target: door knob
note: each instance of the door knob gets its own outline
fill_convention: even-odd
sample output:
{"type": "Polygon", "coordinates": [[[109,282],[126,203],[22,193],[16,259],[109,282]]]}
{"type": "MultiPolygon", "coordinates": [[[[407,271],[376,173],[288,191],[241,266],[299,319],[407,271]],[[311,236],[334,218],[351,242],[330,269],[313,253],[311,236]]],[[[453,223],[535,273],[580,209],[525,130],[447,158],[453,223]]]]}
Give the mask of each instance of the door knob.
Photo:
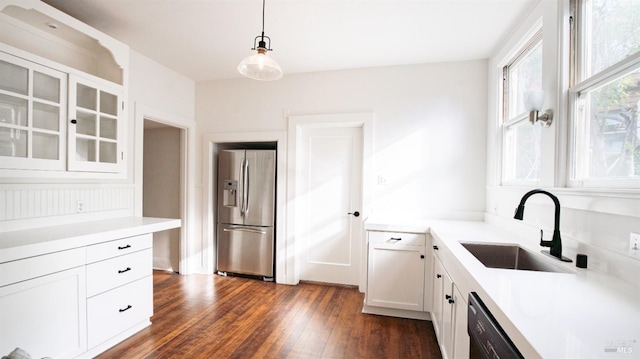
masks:
{"type": "Polygon", "coordinates": [[[350,212],[347,214],[352,215],[356,217],[359,217],[360,215],[361,214],[357,211],[353,212],[350,212]]]}

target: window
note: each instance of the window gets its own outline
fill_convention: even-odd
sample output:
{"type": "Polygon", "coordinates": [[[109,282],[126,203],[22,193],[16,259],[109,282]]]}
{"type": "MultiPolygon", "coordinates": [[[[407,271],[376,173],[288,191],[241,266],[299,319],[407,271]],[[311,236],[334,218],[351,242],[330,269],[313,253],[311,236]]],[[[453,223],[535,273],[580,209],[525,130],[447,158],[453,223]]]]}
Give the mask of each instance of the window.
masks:
{"type": "Polygon", "coordinates": [[[570,179],[569,184],[575,186],[640,188],[640,0],[573,0],[575,24],[572,30],[573,57],[571,65],[575,77],[570,92],[573,129],[572,135],[570,179]]]}
{"type": "Polygon", "coordinates": [[[503,124],[504,128],[503,167],[503,182],[534,182],[539,179],[540,157],[540,124],[532,125],[529,121],[529,115],[525,108],[525,98],[529,92],[542,89],[542,35],[539,31],[510,63],[503,68],[503,124]]]}

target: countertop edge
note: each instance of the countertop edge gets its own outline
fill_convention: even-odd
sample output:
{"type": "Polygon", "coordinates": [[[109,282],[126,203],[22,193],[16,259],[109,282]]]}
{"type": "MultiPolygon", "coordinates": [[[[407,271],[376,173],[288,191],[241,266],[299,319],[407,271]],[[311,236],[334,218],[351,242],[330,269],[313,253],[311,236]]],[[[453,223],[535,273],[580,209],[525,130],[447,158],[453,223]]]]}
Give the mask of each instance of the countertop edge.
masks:
{"type": "Polygon", "coordinates": [[[121,217],[117,218],[37,228],[0,233],[0,263],[7,262],[99,243],[101,242],[167,230],[181,227],[181,219],[146,217],[121,217]]]}

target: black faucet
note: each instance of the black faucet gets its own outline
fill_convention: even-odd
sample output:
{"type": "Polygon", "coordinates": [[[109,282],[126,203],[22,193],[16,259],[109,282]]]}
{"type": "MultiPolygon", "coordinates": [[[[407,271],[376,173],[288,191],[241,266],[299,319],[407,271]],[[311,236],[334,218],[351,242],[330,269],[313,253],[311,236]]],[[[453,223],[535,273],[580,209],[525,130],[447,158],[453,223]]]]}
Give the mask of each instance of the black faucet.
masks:
{"type": "MultiPolygon", "coordinates": [[[[572,262],[572,260],[566,257],[562,256],[562,248],[561,237],[559,228],[560,220],[560,204],[558,198],[549,192],[539,189],[535,189],[526,193],[522,198],[515,212],[514,218],[522,221],[524,212],[524,205],[528,198],[533,195],[538,193],[547,195],[553,200],[555,207],[555,220],[553,237],[551,241],[546,241],[542,239],[542,230],[541,232],[540,246],[551,248],[548,254],[562,261],[568,262],[572,262]]],[[[542,252],[546,254],[546,250],[542,252]]]]}

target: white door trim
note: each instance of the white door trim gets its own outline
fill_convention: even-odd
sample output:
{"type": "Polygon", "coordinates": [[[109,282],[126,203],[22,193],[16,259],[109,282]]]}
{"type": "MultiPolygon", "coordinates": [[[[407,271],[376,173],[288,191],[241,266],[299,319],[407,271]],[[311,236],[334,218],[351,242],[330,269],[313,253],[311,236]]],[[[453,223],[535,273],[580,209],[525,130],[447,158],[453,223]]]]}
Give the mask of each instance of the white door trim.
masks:
{"type": "Polygon", "coordinates": [[[179,273],[184,275],[192,273],[192,267],[189,261],[189,244],[188,239],[193,231],[190,219],[195,215],[193,205],[194,201],[192,188],[194,188],[195,169],[190,160],[194,154],[195,144],[192,137],[195,132],[195,123],[179,116],[136,102],[134,110],[134,145],[135,143],[133,172],[135,188],[134,216],[142,216],[143,204],[143,156],[144,134],[144,120],[147,119],[181,129],[181,137],[182,155],[180,173],[180,212],[182,221],[180,231],[180,248],[179,273]]]}
{"type": "Polygon", "coordinates": [[[215,162],[218,144],[241,142],[277,142],[277,160],[276,174],[277,178],[276,189],[276,233],[275,264],[276,268],[275,281],[282,284],[293,284],[293,265],[289,265],[290,259],[289,250],[286,240],[286,212],[287,204],[286,200],[287,162],[287,137],[285,132],[238,132],[236,133],[215,133],[205,134],[203,140],[203,159],[202,168],[204,181],[203,186],[203,217],[202,221],[203,245],[203,262],[207,273],[212,273],[215,269],[215,244],[214,235],[216,231],[214,218],[216,218],[215,207],[216,202],[215,183],[217,166],[215,162]]]}
{"type": "MultiPolygon", "coordinates": [[[[299,190],[296,186],[296,161],[299,153],[298,149],[302,131],[306,128],[318,127],[362,127],[363,139],[363,164],[362,173],[363,179],[362,188],[363,194],[362,198],[363,202],[362,214],[364,222],[370,213],[373,189],[373,178],[372,174],[373,166],[373,135],[374,113],[367,113],[328,114],[316,115],[289,115],[288,133],[289,139],[287,182],[288,182],[287,193],[288,202],[287,211],[287,247],[288,253],[295,253],[290,264],[294,267],[293,284],[300,283],[299,251],[295,247],[296,212],[295,208],[299,190]]],[[[359,291],[364,292],[366,287],[366,241],[363,234],[360,256],[361,260],[359,291]]],[[[363,228],[362,233],[365,233],[363,228]]]]}

